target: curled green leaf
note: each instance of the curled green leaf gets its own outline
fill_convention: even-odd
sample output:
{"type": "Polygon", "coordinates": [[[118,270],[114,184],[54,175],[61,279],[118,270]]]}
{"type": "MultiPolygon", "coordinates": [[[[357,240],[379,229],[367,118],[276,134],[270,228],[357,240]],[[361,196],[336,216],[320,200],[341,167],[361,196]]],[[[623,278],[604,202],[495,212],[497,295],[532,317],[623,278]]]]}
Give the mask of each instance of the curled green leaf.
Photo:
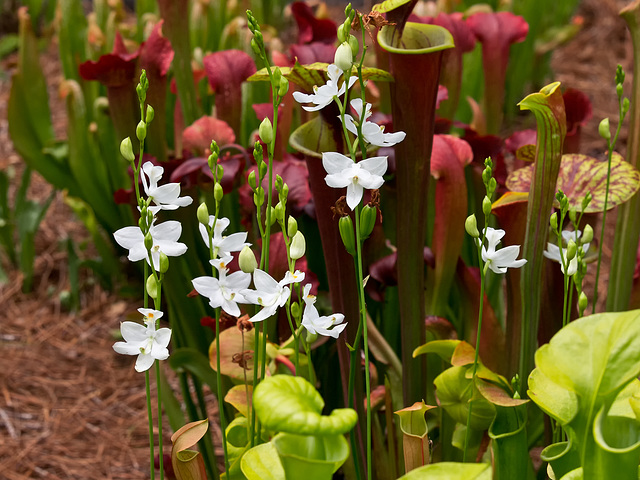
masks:
{"type": "Polygon", "coordinates": [[[324,404],[323,399],[314,387],[304,378],[285,375],[277,375],[267,378],[256,387],[253,398],[253,404],[257,415],[264,427],[268,430],[303,435],[339,435],[350,431],[355,425],[357,421],[357,415],[354,409],[336,409],[327,416],[321,414],[324,404]]]}

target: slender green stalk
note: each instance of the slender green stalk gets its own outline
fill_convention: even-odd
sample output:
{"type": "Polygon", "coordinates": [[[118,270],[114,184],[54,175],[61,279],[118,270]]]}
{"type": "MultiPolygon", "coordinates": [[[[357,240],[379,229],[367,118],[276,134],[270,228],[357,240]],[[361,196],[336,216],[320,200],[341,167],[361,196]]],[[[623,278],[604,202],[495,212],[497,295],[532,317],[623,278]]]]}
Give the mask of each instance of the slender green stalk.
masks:
{"type": "Polygon", "coordinates": [[[480,294],[479,308],[477,326],[477,330],[474,361],[472,379],[472,393],[469,401],[469,405],[466,426],[463,456],[463,462],[467,462],[467,451],[470,438],[471,428],[473,390],[475,387],[475,382],[479,357],[479,353],[481,337],[482,321],[483,317],[484,295],[485,286],[488,263],[483,265],[481,248],[484,243],[486,229],[484,229],[482,237],[482,242],[477,243],[478,258],[480,265],[481,272],[480,279],[481,283],[480,294]]]}
{"type": "Polygon", "coordinates": [[[150,456],[150,472],[151,480],[155,479],[154,449],[153,421],[151,406],[150,381],[149,383],[149,370],[145,370],[145,377],[146,395],[148,415],[149,434],[150,456]]]}
{"type": "Polygon", "coordinates": [[[157,397],[158,419],[158,434],[159,456],[159,463],[160,479],[163,480],[164,478],[163,451],[163,440],[162,411],[161,392],[160,369],[160,362],[155,360],[155,371],[156,381],[157,397]]]}
{"type": "Polygon", "coordinates": [[[602,252],[604,240],[604,235],[606,223],[608,198],[609,196],[612,157],[615,146],[616,145],[623,121],[626,114],[621,97],[619,95],[619,121],[613,139],[608,139],[608,158],[607,177],[604,204],[603,206],[602,221],[598,253],[598,258],[593,297],[593,313],[596,310],[598,297],[598,285],[601,266],[602,252]]]}

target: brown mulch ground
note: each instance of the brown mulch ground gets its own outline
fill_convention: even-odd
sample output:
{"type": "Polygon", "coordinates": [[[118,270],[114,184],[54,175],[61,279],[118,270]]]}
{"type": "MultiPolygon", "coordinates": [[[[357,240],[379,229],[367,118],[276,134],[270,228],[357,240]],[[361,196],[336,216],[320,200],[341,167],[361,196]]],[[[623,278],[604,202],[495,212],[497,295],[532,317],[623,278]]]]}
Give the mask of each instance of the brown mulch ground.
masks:
{"type": "MultiPolygon", "coordinates": [[[[101,290],[87,273],[84,277],[79,313],[67,313],[60,306],[59,293],[69,288],[65,253],[57,245],[70,234],[78,241],[86,237],[82,227],[76,222],[58,194],[47,215],[37,236],[36,282],[33,293],[21,294],[19,272],[10,271],[10,283],[0,287],[0,447],[0,479],[14,480],[31,478],[68,479],[106,478],[111,479],[139,479],[148,477],[147,422],[145,408],[144,377],[133,370],[133,357],[118,356],[112,351],[113,333],[125,315],[140,306],[101,290]]],[[[583,90],[593,100],[594,118],[583,130],[585,152],[603,151],[603,143],[597,134],[597,125],[602,117],[617,117],[613,79],[616,63],[621,63],[631,77],[632,55],[625,25],[617,16],[618,9],[628,2],[612,0],[583,0],[579,13],[584,19],[584,27],[574,40],[554,55],[553,65],[558,79],[567,87],[571,86],[583,90]]],[[[21,161],[11,148],[8,138],[6,112],[9,82],[0,76],[0,168],[11,168],[21,172],[21,161]]],[[[52,49],[43,63],[49,79],[57,136],[64,137],[64,109],[57,94],[57,86],[61,77],[52,49]]],[[[42,200],[50,193],[50,187],[35,174],[29,196],[42,200]]],[[[14,65],[11,58],[2,64],[9,74],[14,65]]],[[[627,136],[623,130],[621,145],[627,136]]]]}

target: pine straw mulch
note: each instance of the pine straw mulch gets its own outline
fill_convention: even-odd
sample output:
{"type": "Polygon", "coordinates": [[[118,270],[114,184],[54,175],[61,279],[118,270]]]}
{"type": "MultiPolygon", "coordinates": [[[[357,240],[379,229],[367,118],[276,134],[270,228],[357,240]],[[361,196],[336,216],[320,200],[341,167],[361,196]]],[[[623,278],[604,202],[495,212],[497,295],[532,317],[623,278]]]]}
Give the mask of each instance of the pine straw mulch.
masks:
{"type": "MultiPolygon", "coordinates": [[[[114,341],[113,333],[123,318],[140,306],[140,302],[130,302],[102,290],[87,272],[83,277],[79,312],[63,312],[59,299],[60,292],[69,288],[66,254],[58,247],[60,241],[70,235],[79,243],[88,237],[57,194],[36,238],[36,279],[33,292],[25,294],[20,291],[21,278],[16,271],[10,272],[10,283],[0,287],[0,456],[0,479],[15,480],[34,478],[70,479],[104,478],[121,480],[148,478],[148,437],[143,376],[133,371],[133,358],[116,355],[111,348],[114,341]]],[[[616,13],[628,2],[612,0],[584,0],[578,13],[584,18],[584,28],[573,41],[554,54],[553,67],[563,86],[579,88],[589,95],[594,105],[594,118],[583,130],[584,151],[590,153],[603,150],[604,144],[597,134],[598,121],[605,117],[617,118],[613,77],[616,64],[621,63],[631,77],[632,54],[626,28],[616,13]]],[[[6,108],[10,83],[0,75],[0,168],[14,168],[18,180],[22,162],[11,148],[7,130],[6,108]]],[[[63,139],[65,127],[64,107],[57,93],[61,75],[52,47],[43,64],[48,77],[56,134],[63,139]]],[[[29,197],[42,200],[50,193],[50,187],[35,173],[29,197]]],[[[9,73],[15,64],[15,58],[4,62],[2,66],[9,73]]],[[[165,426],[165,452],[169,451],[169,427],[165,426]]],[[[621,146],[627,137],[623,129],[621,146]]]]}

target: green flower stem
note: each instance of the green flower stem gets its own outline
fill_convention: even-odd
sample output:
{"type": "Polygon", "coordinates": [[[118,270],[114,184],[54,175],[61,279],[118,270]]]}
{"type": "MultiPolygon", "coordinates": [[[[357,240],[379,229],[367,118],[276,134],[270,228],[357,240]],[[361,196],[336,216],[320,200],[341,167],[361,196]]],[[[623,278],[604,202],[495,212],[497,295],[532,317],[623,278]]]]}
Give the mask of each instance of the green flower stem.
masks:
{"type": "MultiPolygon", "coordinates": [[[[362,247],[363,241],[360,234],[360,216],[361,206],[357,205],[354,214],[355,220],[356,254],[355,258],[356,280],[358,287],[359,306],[360,314],[358,333],[353,347],[354,353],[358,351],[360,329],[362,326],[365,360],[365,392],[367,404],[366,417],[366,446],[367,476],[368,480],[372,480],[372,441],[370,375],[368,340],[366,317],[366,309],[364,293],[362,257],[362,247]]],[[[356,151],[349,139],[349,133],[346,127],[345,116],[348,103],[348,95],[345,94],[344,104],[336,96],[335,100],[339,108],[345,142],[349,148],[352,161],[356,164],[356,151]]],[[[364,160],[366,152],[362,138],[362,122],[357,122],[357,129],[364,160]]],[[[363,86],[362,73],[362,64],[366,51],[365,47],[357,71],[361,86],[363,86]]],[[[352,354],[351,371],[354,371],[356,356],[352,354]]],[[[352,391],[354,381],[350,374],[349,385],[349,390],[352,391]]],[[[350,71],[343,77],[346,83],[350,77],[350,71]]],[[[353,396],[351,391],[348,401],[352,402],[353,396]]],[[[365,104],[363,99],[363,116],[365,111],[365,104]]],[[[360,92],[364,97],[364,88],[360,92]]]]}
{"type": "Polygon", "coordinates": [[[150,381],[149,380],[149,373],[148,369],[145,373],[145,377],[146,395],[148,415],[149,434],[150,456],[150,474],[151,480],[155,479],[154,451],[153,419],[151,407],[150,381]]]}
{"type": "Polygon", "coordinates": [[[160,479],[163,480],[164,478],[163,451],[163,440],[162,411],[161,392],[160,369],[160,361],[155,361],[155,370],[156,382],[157,396],[158,418],[158,433],[159,455],[159,463],[160,479]]]}
{"type": "MultiPolygon", "coordinates": [[[[215,323],[216,327],[215,331],[216,353],[216,383],[218,406],[222,436],[222,441],[225,470],[229,476],[230,468],[226,436],[226,430],[227,426],[226,417],[224,410],[224,399],[221,397],[222,393],[221,368],[220,349],[220,308],[215,308],[215,323]]],[[[209,240],[210,259],[215,259],[217,254],[213,246],[213,235],[219,214],[220,204],[216,200],[215,207],[215,213],[213,225],[209,228],[207,224],[209,240]]],[[[212,264],[212,276],[217,278],[217,269],[212,264]]]]}
{"type": "Polygon", "coordinates": [[[607,177],[605,195],[602,217],[602,221],[600,239],[598,253],[598,259],[595,279],[592,308],[595,314],[598,298],[598,287],[601,264],[603,246],[607,212],[607,207],[610,185],[612,157],[613,153],[621,128],[626,113],[623,110],[621,98],[619,98],[619,119],[615,134],[612,140],[608,140],[608,160],[607,177]]]}
{"type": "MultiPolygon", "coordinates": [[[[477,244],[478,258],[481,272],[480,279],[481,283],[480,294],[479,308],[477,326],[477,330],[474,361],[472,379],[472,391],[468,411],[466,426],[463,456],[463,463],[467,461],[467,449],[470,439],[473,398],[473,390],[475,387],[475,382],[479,357],[479,352],[481,337],[482,320],[483,318],[484,294],[486,279],[486,274],[488,263],[483,265],[482,254],[482,245],[484,245],[486,228],[485,228],[482,235],[481,242],[477,244]]],[[[486,218],[485,220],[485,226],[487,223],[486,218]]]]}
{"type": "Polygon", "coordinates": [[[362,240],[360,234],[360,229],[359,220],[361,208],[359,204],[355,211],[356,254],[357,260],[357,265],[356,280],[358,284],[360,311],[360,323],[363,328],[363,332],[365,363],[365,393],[367,400],[366,422],[367,450],[367,476],[368,480],[372,479],[372,456],[371,452],[372,448],[371,411],[371,397],[369,362],[368,335],[366,317],[366,308],[364,294],[362,256],[362,240]]]}

